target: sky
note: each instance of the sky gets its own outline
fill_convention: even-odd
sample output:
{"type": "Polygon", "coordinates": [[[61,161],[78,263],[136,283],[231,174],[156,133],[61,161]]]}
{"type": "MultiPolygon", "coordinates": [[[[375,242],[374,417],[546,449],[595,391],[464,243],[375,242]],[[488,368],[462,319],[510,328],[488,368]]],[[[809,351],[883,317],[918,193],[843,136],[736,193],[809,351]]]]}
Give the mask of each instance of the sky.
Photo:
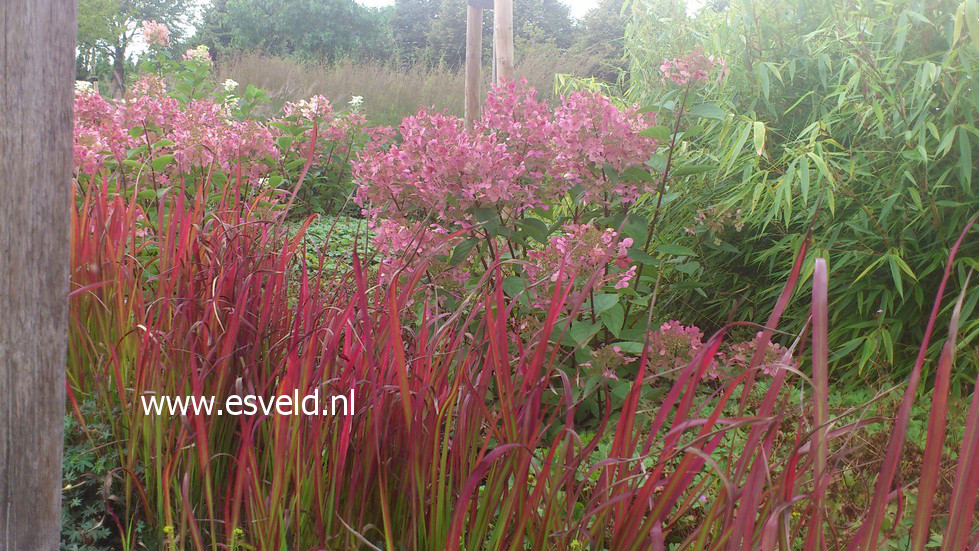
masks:
{"type": "MultiPolygon", "coordinates": [[[[599,0],[562,0],[562,2],[570,7],[571,15],[576,18],[580,18],[590,9],[598,5],[599,0]]],[[[390,5],[394,4],[394,0],[356,0],[360,3],[366,6],[376,7],[390,5]]]]}

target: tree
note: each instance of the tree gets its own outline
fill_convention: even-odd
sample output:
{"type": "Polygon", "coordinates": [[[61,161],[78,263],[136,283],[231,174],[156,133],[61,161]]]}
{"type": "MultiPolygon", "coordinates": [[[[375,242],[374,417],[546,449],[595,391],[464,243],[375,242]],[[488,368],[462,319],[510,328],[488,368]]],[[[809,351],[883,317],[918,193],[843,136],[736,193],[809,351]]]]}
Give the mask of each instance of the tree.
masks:
{"type": "Polygon", "coordinates": [[[91,76],[90,70],[97,68],[103,60],[111,61],[111,80],[113,96],[119,96],[124,92],[127,56],[143,20],[154,20],[169,27],[174,40],[179,39],[196,0],[78,0],[79,25],[78,30],[78,48],[80,59],[78,63],[83,70],[82,76],[91,76]]]}
{"type": "MultiPolygon", "coordinates": [[[[424,55],[428,45],[428,34],[440,11],[440,0],[396,0],[391,24],[398,55],[406,61],[415,61],[424,55]]],[[[466,23],[463,19],[463,34],[466,23]]]]}
{"type": "Polygon", "coordinates": [[[58,549],[59,538],[67,331],[67,301],[69,274],[69,220],[72,155],[72,99],[75,22],[75,0],[5,0],[0,3],[0,73],[6,77],[0,92],[0,321],[0,550],[58,549]]]}
{"type": "Polygon", "coordinates": [[[601,0],[597,6],[586,13],[581,22],[577,46],[582,49],[597,54],[604,62],[604,68],[595,76],[609,82],[615,81],[621,71],[625,69],[624,59],[624,44],[626,29],[629,19],[628,12],[624,10],[625,0],[601,0]]]}
{"type": "MultiPolygon", "coordinates": [[[[567,6],[558,0],[521,0],[513,4],[514,40],[516,44],[538,44],[551,43],[564,50],[573,44],[576,31],[576,27],[567,6]]],[[[452,67],[459,67],[464,63],[465,51],[466,12],[467,0],[440,0],[437,14],[429,20],[430,25],[426,35],[426,54],[428,58],[445,62],[452,67]]],[[[492,44],[493,22],[493,10],[484,10],[483,18],[484,44],[492,44]]]]}
{"type": "Polygon", "coordinates": [[[238,50],[256,50],[275,55],[291,55],[332,60],[345,55],[357,57],[386,57],[392,48],[389,21],[392,9],[369,9],[352,0],[218,0],[205,12],[204,22],[198,34],[199,39],[206,44],[213,45],[215,51],[238,50]]]}

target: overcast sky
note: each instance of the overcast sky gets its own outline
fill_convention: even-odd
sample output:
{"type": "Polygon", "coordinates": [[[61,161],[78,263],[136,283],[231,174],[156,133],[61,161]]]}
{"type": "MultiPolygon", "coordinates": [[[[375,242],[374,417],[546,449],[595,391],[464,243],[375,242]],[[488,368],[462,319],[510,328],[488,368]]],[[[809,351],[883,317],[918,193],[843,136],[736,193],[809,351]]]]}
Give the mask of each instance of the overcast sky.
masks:
{"type": "MultiPolygon", "coordinates": [[[[562,0],[563,3],[569,6],[573,17],[579,18],[590,9],[594,7],[598,4],[598,0],[562,0]]],[[[383,6],[394,4],[394,0],[356,0],[361,4],[374,7],[383,6]]]]}

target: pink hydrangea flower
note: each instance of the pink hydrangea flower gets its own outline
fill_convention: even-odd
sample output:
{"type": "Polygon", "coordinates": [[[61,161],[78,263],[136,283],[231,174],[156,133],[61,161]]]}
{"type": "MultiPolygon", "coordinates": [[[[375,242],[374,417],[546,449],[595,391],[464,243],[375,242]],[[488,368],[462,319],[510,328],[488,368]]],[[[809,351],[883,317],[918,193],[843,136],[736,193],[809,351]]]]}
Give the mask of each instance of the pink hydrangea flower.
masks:
{"type": "MultiPolygon", "coordinates": [[[[279,156],[272,127],[256,121],[238,121],[232,118],[226,107],[209,100],[196,100],[184,105],[162,93],[157,79],[147,78],[139,80],[127,99],[122,101],[108,101],[97,94],[79,93],[75,97],[74,153],[76,170],[81,174],[93,174],[103,167],[106,160],[113,159],[118,163],[128,159],[129,151],[144,145],[143,152],[130,159],[145,167],[153,159],[172,154],[175,160],[174,169],[183,172],[214,165],[233,174],[240,164],[244,176],[254,179],[268,173],[269,167],[263,159],[279,156]]],[[[168,182],[171,175],[133,169],[144,177],[148,174],[158,183],[168,182]]]]}
{"type": "Polygon", "coordinates": [[[142,31],[144,38],[149,46],[154,47],[167,47],[170,43],[170,32],[167,26],[154,20],[144,20],[142,23],[142,31]]]}
{"type": "Polygon", "coordinates": [[[711,72],[717,70],[716,82],[720,82],[727,73],[727,65],[723,58],[705,54],[700,47],[685,56],[664,60],[660,68],[663,83],[671,81],[681,86],[686,86],[691,83],[700,83],[708,81],[711,72]]]}
{"type": "Polygon", "coordinates": [[[537,285],[542,282],[556,283],[560,278],[563,284],[576,286],[569,303],[574,304],[576,295],[594,275],[593,288],[599,288],[614,281],[615,288],[624,288],[635,275],[635,267],[616,273],[610,270],[611,265],[623,268],[631,263],[624,243],[632,241],[628,238],[620,239],[613,229],[601,230],[590,224],[568,224],[563,227],[564,233],[553,236],[543,250],[527,252],[529,261],[524,270],[530,279],[537,305],[543,306],[550,297],[549,285],[537,285]]]}
{"type": "Polygon", "coordinates": [[[554,140],[555,154],[551,168],[562,176],[568,188],[579,183],[584,187],[584,198],[586,202],[605,204],[634,202],[645,189],[635,182],[620,179],[613,182],[602,171],[606,165],[621,173],[631,167],[642,166],[658,148],[657,140],[643,136],[639,133],[655,123],[655,114],[639,114],[637,105],[623,111],[606,97],[597,93],[578,91],[565,98],[554,113],[554,140]]]}
{"type": "Polygon", "coordinates": [[[205,45],[199,45],[196,47],[188,50],[184,53],[183,58],[185,61],[206,62],[211,62],[211,56],[208,47],[205,45]]]}

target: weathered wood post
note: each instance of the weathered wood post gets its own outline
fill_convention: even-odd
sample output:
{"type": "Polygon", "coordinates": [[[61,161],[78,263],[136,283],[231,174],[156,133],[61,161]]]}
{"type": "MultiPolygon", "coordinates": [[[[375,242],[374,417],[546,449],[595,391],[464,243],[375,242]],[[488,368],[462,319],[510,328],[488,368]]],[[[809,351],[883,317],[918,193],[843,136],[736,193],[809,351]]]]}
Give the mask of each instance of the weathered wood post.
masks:
{"type": "Polygon", "coordinates": [[[467,129],[472,130],[475,122],[480,116],[480,94],[482,43],[482,21],[483,9],[492,7],[492,0],[469,0],[467,10],[466,60],[465,69],[465,109],[464,114],[467,129]]]}
{"type": "Polygon", "coordinates": [[[57,550],[60,538],[61,478],[65,397],[67,298],[69,275],[69,225],[76,0],[3,0],[0,4],[0,212],[0,551],[57,550]]]}
{"type": "Polygon", "coordinates": [[[494,40],[496,60],[496,80],[497,84],[514,79],[514,74],[513,15],[512,17],[513,0],[495,0],[494,7],[494,40]]]}

